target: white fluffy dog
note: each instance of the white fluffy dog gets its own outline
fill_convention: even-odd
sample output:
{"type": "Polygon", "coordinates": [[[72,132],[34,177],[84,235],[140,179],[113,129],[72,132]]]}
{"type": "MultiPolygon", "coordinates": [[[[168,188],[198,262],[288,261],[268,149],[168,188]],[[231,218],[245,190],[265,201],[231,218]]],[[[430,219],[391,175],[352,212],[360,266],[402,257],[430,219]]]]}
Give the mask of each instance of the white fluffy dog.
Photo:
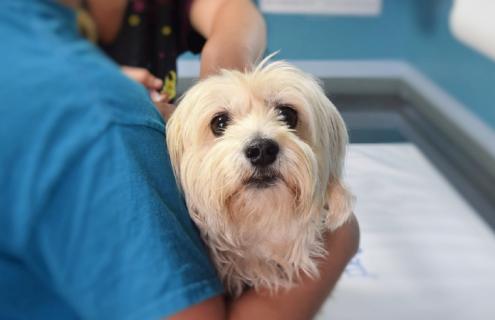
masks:
{"type": "Polygon", "coordinates": [[[285,62],[268,63],[266,59],[251,71],[243,73],[225,70],[198,83],[185,94],[167,125],[167,143],[176,177],[184,193],[190,214],[200,231],[227,291],[234,296],[240,294],[245,286],[272,289],[287,288],[297,281],[302,273],[315,277],[319,274],[316,259],[326,254],[323,244],[323,234],[338,227],[347,220],[352,209],[352,196],[343,185],[341,177],[348,138],[344,122],[315,79],[285,62]]]}

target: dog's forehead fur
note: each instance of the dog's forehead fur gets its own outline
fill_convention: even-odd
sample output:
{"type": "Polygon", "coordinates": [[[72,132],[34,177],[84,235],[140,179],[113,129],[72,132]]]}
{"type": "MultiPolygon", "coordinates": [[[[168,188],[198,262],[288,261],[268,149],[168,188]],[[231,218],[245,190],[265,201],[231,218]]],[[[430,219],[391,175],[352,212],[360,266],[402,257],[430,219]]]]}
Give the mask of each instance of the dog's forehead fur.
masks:
{"type": "MultiPolygon", "coordinates": [[[[252,112],[251,108],[271,106],[275,103],[283,103],[292,104],[296,107],[302,104],[307,104],[318,97],[315,96],[323,94],[315,79],[286,63],[280,61],[269,64],[263,64],[248,72],[242,72],[234,70],[222,70],[219,75],[212,76],[201,82],[188,93],[189,96],[196,96],[196,99],[200,99],[203,113],[205,105],[212,104],[212,109],[219,108],[225,108],[229,111],[236,112],[248,113],[252,112]],[[209,90],[202,90],[206,86],[209,90]]],[[[301,109],[307,106],[302,105],[301,109]]]]}
{"type": "MultiPolygon", "coordinates": [[[[187,113],[188,123],[192,125],[204,124],[204,129],[201,133],[195,130],[201,138],[210,135],[209,128],[209,123],[214,116],[222,112],[228,112],[234,123],[248,115],[256,115],[260,118],[269,117],[275,119],[274,107],[281,104],[291,105],[298,113],[299,122],[297,132],[302,138],[312,145],[320,144],[321,134],[314,132],[313,128],[325,128],[325,122],[333,113],[337,113],[334,107],[326,97],[317,80],[289,64],[281,61],[271,63],[264,62],[249,72],[241,72],[234,70],[224,70],[218,75],[212,76],[200,82],[190,89],[179,105],[179,109],[186,107],[188,109],[177,111],[187,113]]],[[[182,125],[187,127],[187,123],[182,125]]]]}

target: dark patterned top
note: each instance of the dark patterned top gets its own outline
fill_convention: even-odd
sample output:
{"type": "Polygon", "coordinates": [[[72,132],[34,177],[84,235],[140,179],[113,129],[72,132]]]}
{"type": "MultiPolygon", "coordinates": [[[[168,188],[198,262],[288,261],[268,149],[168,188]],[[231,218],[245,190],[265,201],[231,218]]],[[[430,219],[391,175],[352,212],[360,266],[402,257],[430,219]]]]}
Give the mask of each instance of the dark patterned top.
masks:
{"type": "Polygon", "coordinates": [[[126,10],[120,31],[113,43],[109,44],[100,44],[104,51],[118,63],[123,65],[147,68],[153,75],[164,80],[163,93],[167,93],[170,99],[174,99],[176,94],[176,59],[182,53],[188,50],[198,54],[204,45],[205,39],[194,30],[189,19],[190,8],[192,0],[130,0],[126,10]]]}

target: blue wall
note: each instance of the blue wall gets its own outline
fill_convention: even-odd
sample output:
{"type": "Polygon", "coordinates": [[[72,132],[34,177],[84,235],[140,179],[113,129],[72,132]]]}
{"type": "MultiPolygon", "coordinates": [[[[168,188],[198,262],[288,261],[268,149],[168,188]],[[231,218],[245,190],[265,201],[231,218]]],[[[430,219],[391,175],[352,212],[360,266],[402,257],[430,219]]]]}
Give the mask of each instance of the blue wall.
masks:
{"type": "Polygon", "coordinates": [[[382,14],[377,17],[350,17],[295,15],[281,15],[269,14],[265,15],[269,32],[269,52],[281,49],[280,58],[291,59],[403,59],[410,63],[433,80],[441,87],[464,104],[479,117],[495,128],[495,63],[455,40],[448,28],[448,14],[452,4],[452,0],[384,0],[382,14]]]}

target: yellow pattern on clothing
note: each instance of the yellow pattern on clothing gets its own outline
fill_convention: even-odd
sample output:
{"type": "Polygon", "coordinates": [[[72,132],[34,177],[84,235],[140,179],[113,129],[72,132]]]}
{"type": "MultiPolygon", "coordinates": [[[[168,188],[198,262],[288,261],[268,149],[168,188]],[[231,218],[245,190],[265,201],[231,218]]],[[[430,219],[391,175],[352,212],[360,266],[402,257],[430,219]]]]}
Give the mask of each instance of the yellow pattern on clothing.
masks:
{"type": "Polygon", "coordinates": [[[129,16],[128,21],[129,25],[135,27],[133,26],[138,26],[140,24],[141,20],[139,16],[135,14],[133,14],[129,16]]]}
{"type": "Polygon", "coordinates": [[[176,80],[177,82],[176,72],[172,70],[167,75],[164,79],[164,84],[161,93],[163,93],[167,94],[168,99],[171,100],[175,98],[176,96],[176,80]]]}
{"type": "Polygon", "coordinates": [[[162,27],[161,30],[162,35],[167,36],[169,36],[172,32],[172,28],[170,26],[166,25],[162,27]]]}

